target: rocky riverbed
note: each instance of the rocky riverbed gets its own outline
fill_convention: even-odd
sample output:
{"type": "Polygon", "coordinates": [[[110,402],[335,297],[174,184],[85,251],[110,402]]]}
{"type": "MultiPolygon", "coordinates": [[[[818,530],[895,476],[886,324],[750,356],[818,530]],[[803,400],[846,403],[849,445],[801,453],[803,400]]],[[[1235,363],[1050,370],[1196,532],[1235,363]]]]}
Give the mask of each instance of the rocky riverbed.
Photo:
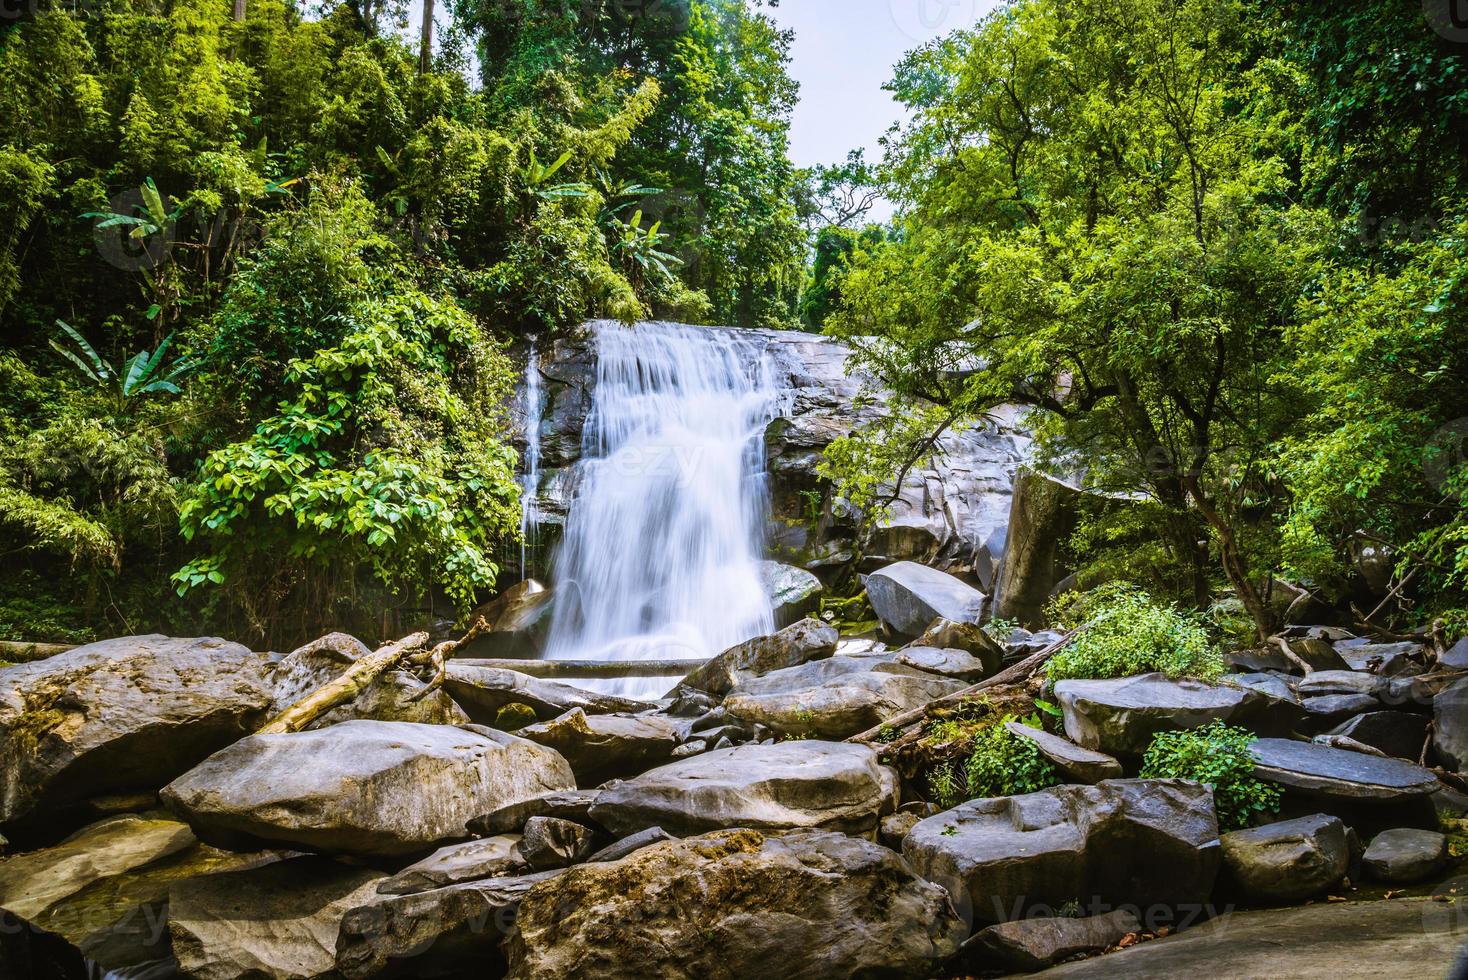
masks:
{"type": "Polygon", "coordinates": [[[921,977],[1012,974],[1125,949],[1057,975],[1162,975],[1207,960],[1219,975],[1242,976],[1273,962],[1277,976],[1361,976],[1356,960],[1400,976],[1439,976],[1468,935],[1461,830],[1468,722],[1468,645],[1434,659],[1424,644],[1370,644],[1336,631],[1292,629],[1282,651],[1237,654],[1234,672],[1215,685],[1150,676],[1057,684],[1060,720],[1028,735],[1063,774],[1061,785],[1024,796],[974,799],[940,811],[887,748],[850,738],[1001,671],[1054,638],[1016,633],[1001,644],[951,615],[974,619],[964,583],[896,565],[870,594],[891,642],[853,644],[814,619],[723,652],[646,704],[578,689],[573,684],[454,660],[445,687],[424,697],[422,679],[397,671],[299,733],[253,734],[271,715],[348,664],[258,653],[220,639],[118,638],[0,671],[0,829],[9,839],[0,867],[0,977],[297,978],[322,977],[921,977]],[[1136,778],[1138,751],[1154,734],[1217,720],[1255,730],[1256,776],[1282,789],[1283,807],[1262,826],[1220,834],[1211,788],[1185,780],[1136,778]],[[1361,950],[1366,935],[1411,952],[1410,972],[1390,972],[1391,956],[1361,950]]]}

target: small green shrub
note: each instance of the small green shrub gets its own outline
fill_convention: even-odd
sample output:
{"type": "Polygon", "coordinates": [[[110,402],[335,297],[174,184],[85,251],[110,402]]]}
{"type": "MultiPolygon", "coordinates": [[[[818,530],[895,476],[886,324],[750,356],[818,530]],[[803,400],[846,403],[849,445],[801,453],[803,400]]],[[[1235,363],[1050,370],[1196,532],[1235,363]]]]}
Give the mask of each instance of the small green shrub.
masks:
{"type": "Polygon", "coordinates": [[[1226,670],[1220,653],[1210,642],[1205,628],[1199,618],[1170,605],[1159,604],[1144,592],[1125,585],[1111,585],[1091,593],[1057,611],[1060,624],[1069,628],[1089,623],[1089,627],[1050,661],[1046,672],[1051,683],[1069,678],[1104,679],[1159,672],[1175,678],[1185,676],[1215,682],[1226,670]]]}
{"type": "Polygon", "coordinates": [[[1142,778],[1183,778],[1206,784],[1213,789],[1220,830],[1227,831],[1250,826],[1256,816],[1277,811],[1280,803],[1280,789],[1254,778],[1254,763],[1249,747],[1257,737],[1247,729],[1227,727],[1216,721],[1208,726],[1192,730],[1163,732],[1155,736],[1144,757],[1141,773],[1142,778]]]}
{"type": "Polygon", "coordinates": [[[952,762],[944,762],[929,769],[926,780],[929,800],[941,809],[946,810],[956,806],[965,799],[962,782],[956,767],[952,762]]]}
{"type": "Polygon", "coordinates": [[[1057,784],[1060,780],[1054,765],[1040,753],[1034,742],[1012,733],[1004,723],[1014,719],[1010,716],[984,727],[974,737],[972,751],[965,765],[969,798],[1018,795],[1035,792],[1057,784]]]}

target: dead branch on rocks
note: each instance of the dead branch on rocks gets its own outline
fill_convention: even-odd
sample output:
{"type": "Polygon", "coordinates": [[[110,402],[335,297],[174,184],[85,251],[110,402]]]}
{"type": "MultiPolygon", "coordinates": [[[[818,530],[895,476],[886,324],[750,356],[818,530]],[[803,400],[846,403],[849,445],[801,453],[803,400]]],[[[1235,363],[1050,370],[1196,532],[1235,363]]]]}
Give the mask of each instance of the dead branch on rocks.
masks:
{"type": "MultiPolygon", "coordinates": [[[[326,712],[356,699],[373,681],[393,667],[407,655],[422,648],[429,640],[427,632],[419,632],[388,644],[356,660],[343,674],[306,695],[288,707],[259,730],[256,734],[281,734],[301,731],[326,712]]],[[[336,644],[319,647],[341,653],[350,645],[332,638],[343,637],[360,646],[360,641],[342,634],[331,634],[313,643],[331,640],[336,644]]]]}
{"type": "MultiPolygon", "coordinates": [[[[873,728],[851,737],[847,741],[864,744],[873,744],[878,736],[886,732],[902,732],[911,726],[928,718],[932,712],[964,701],[983,691],[1027,683],[1053,656],[1088,628],[1084,625],[1069,633],[1048,647],[983,681],[899,715],[873,728]]],[[[920,736],[921,726],[886,746],[890,749],[920,736]]]]}

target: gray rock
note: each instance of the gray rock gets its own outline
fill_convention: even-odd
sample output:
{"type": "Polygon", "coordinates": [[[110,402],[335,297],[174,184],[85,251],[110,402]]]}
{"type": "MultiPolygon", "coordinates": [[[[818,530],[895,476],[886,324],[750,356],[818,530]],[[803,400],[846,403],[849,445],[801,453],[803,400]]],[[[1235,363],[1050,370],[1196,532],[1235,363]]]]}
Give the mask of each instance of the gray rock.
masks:
{"type": "Polygon", "coordinates": [[[1182,780],[1109,780],[1094,786],[1061,786],[1021,796],[973,800],[923,821],[904,840],[903,855],[923,878],[944,885],[976,922],[1007,921],[1058,908],[1078,897],[1114,908],[1121,905],[1199,906],[1209,899],[1221,856],[1212,792],[1204,785],[1182,780]]]}
{"type": "Polygon", "coordinates": [[[681,744],[671,753],[671,759],[675,760],[687,758],[697,755],[709,750],[711,746],[706,739],[695,738],[681,744]]]}
{"type": "Polygon", "coordinates": [[[935,620],[942,619],[963,623],[977,623],[982,615],[986,597],[975,588],[947,573],[908,560],[885,567],[869,576],[866,583],[867,596],[878,617],[897,634],[915,637],[922,635],[935,620]]]}
{"type": "Polygon", "coordinates": [[[1057,564],[1057,549],[1075,526],[1084,492],[1077,487],[1027,466],[1021,466],[1017,472],[1012,498],[1003,559],[999,564],[993,589],[996,618],[1015,621],[1035,629],[1045,622],[1044,608],[1062,576],[1057,564]]]}
{"type": "Polygon", "coordinates": [[[468,882],[405,896],[380,896],[347,912],[342,918],[337,941],[336,971],[348,980],[363,980],[392,977],[414,980],[431,977],[503,977],[506,965],[500,945],[513,930],[518,906],[530,889],[564,872],[553,871],[521,876],[468,882]]]}
{"type": "Polygon", "coordinates": [[[410,855],[468,837],[466,822],[476,815],[550,791],[575,788],[570,768],[557,752],[500,732],[390,722],[352,721],[314,732],[252,736],[222,750],[165,788],[162,797],[169,807],[188,821],[202,839],[227,846],[251,840],[312,850],[386,856],[410,855]]]}
{"type": "Polygon", "coordinates": [[[885,672],[867,671],[844,675],[820,685],[765,694],[748,694],[738,689],[725,700],[725,710],[731,718],[761,724],[783,734],[843,739],[876,726],[898,715],[935,699],[964,689],[964,682],[930,674],[913,675],[885,672]]]}
{"type": "Polygon", "coordinates": [[[414,894],[464,882],[518,874],[528,869],[526,863],[517,846],[522,838],[517,834],[506,834],[447,846],[380,883],[377,890],[379,894],[388,895],[414,894]]]}
{"type": "Polygon", "coordinates": [[[172,948],[182,974],[196,980],[239,980],[242,976],[267,980],[308,980],[330,972],[335,965],[340,922],[348,910],[371,898],[383,876],[380,872],[338,864],[321,858],[303,857],[251,869],[202,876],[175,883],[170,890],[168,924],[172,948]]]}
{"type": "Polygon", "coordinates": [[[1294,624],[1288,625],[1281,630],[1279,635],[1291,639],[1304,638],[1319,639],[1333,644],[1357,639],[1350,631],[1340,627],[1317,625],[1294,624]]]}
{"type": "Polygon", "coordinates": [[[719,696],[725,695],[735,687],[761,675],[829,657],[836,649],[840,635],[835,628],[814,619],[805,619],[770,636],[755,638],[724,651],[684,678],[678,686],[719,696]]]}
{"type": "Polygon", "coordinates": [[[595,832],[581,824],[553,817],[537,816],[527,820],[519,847],[520,852],[533,871],[544,871],[565,867],[584,860],[595,851],[595,832]]]}
{"type": "Polygon", "coordinates": [[[1060,770],[1075,781],[1087,784],[1095,784],[1107,779],[1120,778],[1123,774],[1122,766],[1116,759],[1103,753],[1083,748],[1068,740],[1019,722],[1009,722],[1005,725],[1012,733],[1035,744],[1039,751],[1060,770]]]}
{"type": "Polygon", "coordinates": [[[963,681],[968,684],[976,683],[997,672],[999,658],[992,658],[987,661],[961,650],[919,646],[914,645],[903,648],[896,653],[894,661],[924,671],[963,681]]]}
{"type": "Polygon", "coordinates": [[[503,669],[486,667],[473,660],[455,660],[448,663],[445,686],[451,695],[477,723],[493,726],[502,708],[512,704],[521,704],[531,708],[538,720],[548,721],[579,707],[588,714],[637,713],[655,709],[656,705],[617,696],[601,694],[503,669]]]}
{"type": "Polygon", "coordinates": [[[1142,755],[1158,732],[1202,727],[1216,720],[1266,731],[1288,730],[1300,711],[1295,705],[1252,690],[1191,680],[1171,680],[1161,673],[1113,680],[1064,680],[1055,685],[1067,736],[1084,747],[1117,755],[1142,755]]]}
{"type": "Polygon", "coordinates": [[[47,659],[0,669],[0,827],[34,814],[53,832],[60,810],[89,796],[155,790],[217,750],[246,735],[262,724],[272,703],[268,657],[218,638],[176,639],[153,635],[113,639],[80,647],[47,659]]]}
{"type": "Polygon", "coordinates": [[[1229,833],[1222,836],[1224,865],[1233,881],[1251,900],[1264,903],[1293,904],[1314,897],[1339,884],[1348,873],[1351,857],[1345,824],[1334,816],[1314,815],[1229,833]]]}
{"type": "Polygon", "coordinates": [[[833,833],[799,832],[774,838],[745,829],[647,847],[618,862],[581,865],[532,890],[520,904],[516,933],[509,939],[510,978],[520,979],[581,976],[612,980],[654,977],[748,977],[770,975],[854,980],[867,977],[928,978],[956,951],[966,930],[941,888],[916,878],[898,855],[871,842],[833,833]]]}
{"type": "Polygon", "coordinates": [[[1363,644],[1344,648],[1337,646],[1337,650],[1352,670],[1366,671],[1385,677],[1399,676],[1417,669],[1417,661],[1422,660],[1424,648],[1418,643],[1405,642],[1385,644],[1363,644]]]}
{"type": "Polygon", "coordinates": [[[573,790],[540,794],[518,802],[498,807],[488,813],[477,816],[468,822],[468,828],[474,833],[488,836],[521,832],[529,819],[538,816],[556,817],[585,824],[590,820],[589,810],[600,794],[595,790],[573,790]]]}
{"type": "Polygon", "coordinates": [[[1308,743],[1275,738],[1261,738],[1250,748],[1256,762],[1255,773],[1261,779],[1287,787],[1339,800],[1384,802],[1424,798],[1436,789],[1437,779],[1430,771],[1398,759],[1390,759],[1308,743]]]}
{"type": "Polygon", "coordinates": [[[187,825],[174,821],[125,815],[109,818],[84,829],[57,846],[0,859],[0,909],[39,924],[45,910],[100,880],[121,875],[187,850],[196,840],[187,825]]]}
{"type": "Polygon", "coordinates": [[[1247,673],[1272,673],[1295,674],[1302,673],[1299,664],[1284,655],[1277,646],[1272,645],[1261,648],[1229,651],[1223,655],[1232,671],[1247,673]]]}
{"type": "Polygon", "coordinates": [[[1468,670],[1468,636],[1459,640],[1442,654],[1439,660],[1439,667],[1456,670],[1468,670]]]}
{"type": "MultiPolygon", "coordinates": [[[[400,721],[427,724],[456,725],[469,723],[469,717],[441,688],[423,696],[424,683],[405,671],[393,671],[382,675],[350,702],[321,715],[308,728],[317,729],[350,720],[400,721]]],[[[275,694],[270,714],[274,716],[321,686],[338,678],[355,661],[356,657],[342,657],[330,651],[313,651],[307,646],[287,655],[275,664],[270,679],[275,694]]]]}
{"type": "Polygon", "coordinates": [[[1432,831],[1411,829],[1396,829],[1383,832],[1372,839],[1362,858],[1363,870],[1373,879],[1391,884],[1413,884],[1430,878],[1446,868],[1450,861],[1448,840],[1444,834],[1432,831]]]}
{"type": "Polygon", "coordinates": [[[1278,699],[1294,702],[1298,700],[1295,689],[1285,675],[1274,672],[1261,672],[1257,673],[1244,673],[1232,675],[1226,678],[1226,683],[1248,688],[1278,699]]]}
{"type": "Polygon", "coordinates": [[[1384,690],[1387,684],[1380,678],[1368,673],[1346,670],[1332,671],[1318,671],[1300,681],[1297,686],[1297,692],[1301,698],[1341,695],[1364,695],[1375,696],[1384,690]]]}
{"type": "Polygon", "coordinates": [[[914,812],[898,812],[884,817],[880,821],[878,831],[878,839],[883,845],[900,852],[903,841],[907,835],[924,817],[914,812]]]}
{"type": "Polygon", "coordinates": [[[732,827],[759,829],[816,828],[865,833],[875,828],[880,817],[896,808],[897,779],[892,770],[878,764],[876,751],[863,745],[812,741],[793,741],[768,745],[749,745],[714,751],[666,765],[634,779],[606,786],[590,809],[591,818],[620,837],[657,825],[679,837],[732,827]]]}
{"type": "Polygon", "coordinates": [[[587,862],[607,862],[618,861],[645,847],[677,839],[659,827],[652,827],[617,841],[597,851],[587,858],[587,862]]]}
{"type": "Polygon", "coordinates": [[[984,928],[969,940],[965,947],[976,951],[988,961],[1014,971],[1033,972],[1081,954],[1099,952],[1119,942],[1130,933],[1141,931],[1141,925],[1134,913],[1126,908],[1101,915],[1084,917],[1043,917],[1000,923],[984,928]]]}
{"type": "Polygon", "coordinates": [[[1304,698],[1300,704],[1310,716],[1313,722],[1334,725],[1345,719],[1381,708],[1381,704],[1376,698],[1362,694],[1339,694],[1304,698]]]}
{"type": "Polygon", "coordinates": [[[987,675],[997,672],[1001,667],[1005,654],[1005,648],[977,624],[940,619],[931,624],[911,646],[961,650],[979,659],[984,664],[987,675]]]}
{"type": "Polygon", "coordinates": [[[761,581],[771,598],[777,627],[785,627],[819,611],[821,598],[825,591],[824,585],[815,575],[803,569],[773,561],[762,561],[760,568],[761,581]]]}
{"type": "Polygon", "coordinates": [[[1288,655],[1307,675],[1319,671],[1349,670],[1349,665],[1328,641],[1320,639],[1304,638],[1286,641],[1289,651],[1288,655]]]}
{"type": "Polygon", "coordinates": [[[1415,761],[1420,758],[1426,739],[1429,720],[1426,716],[1400,711],[1376,710],[1354,717],[1335,728],[1328,734],[1343,736],[1377,749],[1390,756],[1415,761]]]}
{"type": "Polygon", "coordinates": [[[491,629],[458,650],[458,656],[470,658],[507,659],[538,659],[543,653],[554,610],[554,593],[535,581],[529,580],[511,587],[495,600],[475,610],[468,619],[472,623],[483,617],[491,629]]]}
{"type": "Polygon", "coordinates": [[[669,719],[655,715],[587,715],[583,709],[577,708],[554,720],[525,727],[516,731],[518,736],[556,750],[568,761],[580,785],[595,785],[609,778],[636,774],[668,760],[678,743],[678,727],[669,719]]]}
{"type": "Polygon", "coordinates": [[[1468,677],[1457,681],[1437,695],[1433,700],[1434,733],[1433,738],[1434,749],[1445,766],[1461,772],[1468,772],[1468,677]]]}

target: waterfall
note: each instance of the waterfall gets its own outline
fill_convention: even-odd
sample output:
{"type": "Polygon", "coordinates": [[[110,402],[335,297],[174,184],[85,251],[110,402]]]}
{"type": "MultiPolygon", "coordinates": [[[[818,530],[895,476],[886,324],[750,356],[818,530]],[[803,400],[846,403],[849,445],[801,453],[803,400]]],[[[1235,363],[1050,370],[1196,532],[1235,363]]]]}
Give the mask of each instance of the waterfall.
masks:
{"type": "MultiPolygon", "coordinates": [[[[556,599],[547,647],[548,658],[616,660],[705,658],[774,628],[772,606],[759,574],[768,505],[763,446],[764,428],[780,412],[780,395],[762,345],[738,331],[663,324],[622,325],[609,323],[597,326],[598,377],[584,433],[579,489],[571,506],[555,567],[556,599]]],[[[667,689],[667,681],[620,682],[617,693],[650,698],[667,689]]]]}
{"type": "Polygon", "coordinates": [[[538,502],[540,455],[540,427],[542,415],[542,401],[538,355],[533,340],[530,345],[527,361],[524,406],[524,429],[526,444],[522,482],[521,503],[522,508],[520,570],[522,581],[528,577],[527,554],[538,534],[539,524],[538,502]]]}

